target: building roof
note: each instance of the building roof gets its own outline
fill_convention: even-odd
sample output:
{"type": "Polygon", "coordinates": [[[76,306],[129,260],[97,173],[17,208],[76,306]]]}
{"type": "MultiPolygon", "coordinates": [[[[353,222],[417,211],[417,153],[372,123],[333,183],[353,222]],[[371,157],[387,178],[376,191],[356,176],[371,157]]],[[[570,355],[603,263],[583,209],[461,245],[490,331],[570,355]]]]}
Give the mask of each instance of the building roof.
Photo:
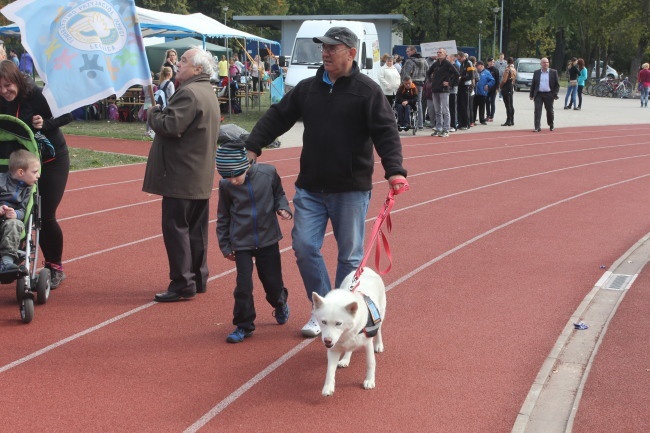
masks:
{"type": "Polygon", "coordinates": [[[232,19],[239,23],[260,27],[267,27],[276,30],[281,30],[281,23],[288,21],[323,20],[340,20],[367,21],[390,20],[393,25],[406,19],[403,14],[352,14],[350,15],[279,15],[257,16],[251,16],[235,15],[232,19]]]}

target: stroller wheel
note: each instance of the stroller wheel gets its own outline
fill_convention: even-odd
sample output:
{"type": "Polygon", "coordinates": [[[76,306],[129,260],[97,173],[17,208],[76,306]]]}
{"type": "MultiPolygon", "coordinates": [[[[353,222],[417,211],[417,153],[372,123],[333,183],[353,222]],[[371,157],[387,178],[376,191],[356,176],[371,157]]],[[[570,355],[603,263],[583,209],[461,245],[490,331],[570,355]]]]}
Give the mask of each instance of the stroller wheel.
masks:
{"type": "Polygon", "coordinates": [[[34,300],[30,297],[24,297],[20,304],[20,312],[23,323],[29,323],[33,320],[34,314],[34,300]]]}
{"type": "Polygon", "coordinates": [[[50,269],[44,268],[39,272],[36,284],[37,300],[37,304],[41,305],[46,303],[49,297],[51,286],[51,278],[50,269]]]}
{"type": "Polygon", "coordinates": [[[22,301],[25,291],[25,279],[23,278],[19,278],[16,282],[16,294],[17,302],[20,304],[22,301]]]}

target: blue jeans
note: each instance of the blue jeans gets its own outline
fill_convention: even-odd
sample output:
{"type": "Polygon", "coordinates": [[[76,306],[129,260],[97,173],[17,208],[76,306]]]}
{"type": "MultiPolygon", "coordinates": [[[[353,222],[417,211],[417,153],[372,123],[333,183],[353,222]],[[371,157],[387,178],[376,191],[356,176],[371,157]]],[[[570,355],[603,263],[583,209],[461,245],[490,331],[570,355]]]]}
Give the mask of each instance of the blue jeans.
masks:
{"type": "Polygon", "coordinates": [[[363,245],[365,230],[365,221],[371,193],[367,191],[357,191],[338,193],[313,193],[297,187],[293,201],[295,211],[294,216],[294,226],[292,232],[292,244],[297,260],[297,265],[310,300],[313,291],[324,297],[332,288],[331,283],[321,251],[328,222],[330,220],[338,248],[338,255],[335,288],[339,287],[344,278],[359,266],[363,257],[363,245]]]}
{"type": "Polygon", "coordinates": [[[564,105],[565,107],[570,106],[576,107],[576,100],[577,86],[578,85],[574,86],[569,85],[565,98],[565,102],[564,105]],[[570,99],[570,104],[568,103],[569,101],[570,99]]]}
{"type": "Polygon", "coordinates": [[[647,107],[648,103],[648,96],[650,92],[650,88],[648,87],[643,86],[641,87],[640,98],[641,106],[643,106],[647,107]]]}

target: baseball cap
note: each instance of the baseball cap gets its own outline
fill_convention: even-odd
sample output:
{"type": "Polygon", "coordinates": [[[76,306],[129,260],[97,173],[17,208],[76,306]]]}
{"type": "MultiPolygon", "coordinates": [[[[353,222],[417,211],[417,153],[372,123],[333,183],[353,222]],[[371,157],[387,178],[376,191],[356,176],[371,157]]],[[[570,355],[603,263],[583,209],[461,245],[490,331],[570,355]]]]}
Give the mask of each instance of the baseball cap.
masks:
{"type": "Polygon", "coordinates": [[[345,27],[333,27],[328,30],[324,36],[318,37],[313,37],[313,42],[323,44],[329,44],[333,45],[340,44],[344,44],[351,48],[356,48],[358,44],[358,39],[356,35],[349,29],[345,27]]]}

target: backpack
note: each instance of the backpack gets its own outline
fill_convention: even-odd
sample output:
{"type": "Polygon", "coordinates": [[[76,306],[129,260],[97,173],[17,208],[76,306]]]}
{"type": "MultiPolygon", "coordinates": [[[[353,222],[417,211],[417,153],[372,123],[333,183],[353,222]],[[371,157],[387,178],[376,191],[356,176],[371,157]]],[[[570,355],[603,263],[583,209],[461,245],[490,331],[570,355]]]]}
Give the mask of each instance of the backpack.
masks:
{"type": "Polygon", "coordinates": [[[165,108],[167,104],[167,100],[166,93],[165,91],[170,82],[171,81],[167,81],[164,86],[163,86],[157,90],[154,94],[154,99],[156,104],[160,106],[163,110],[165,108]]]}

